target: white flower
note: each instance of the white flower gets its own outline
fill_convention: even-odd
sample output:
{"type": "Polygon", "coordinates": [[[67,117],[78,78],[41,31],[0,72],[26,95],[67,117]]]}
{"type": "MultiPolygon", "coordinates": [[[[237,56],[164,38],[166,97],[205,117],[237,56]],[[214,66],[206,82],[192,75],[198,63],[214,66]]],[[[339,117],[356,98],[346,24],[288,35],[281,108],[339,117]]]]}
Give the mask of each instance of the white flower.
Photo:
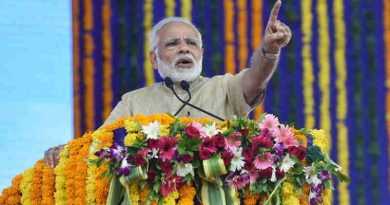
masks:
{"type": "Polygon", "coordinates": [[[244,161],[244,157],[242,155],[242,147],[240,147],[240,148],[233,151],[234,156],[233,157],[231,161],[230,170],[230,171],[234,171],[237,170],[237,171],[241,170],[245,163],[244,161]]]}
{"type": "Polygon", "coordinates": [[[321,184],[321,180],[318,178],[318,174],[315,173],[315,166],[312,164],[311,166],[305,167],[304,166],[304,170],[303,170],[305,174],[305,176],[307,183],[316,185],[321,184]]]}
{"type": "Polygon", "coordinates": [[[146,134],[147,134],[147,139],[158,139],[158,137],[160,133],[161,129],[160,130],[160,126],[157,121],[153,121],[155,122],[150,122],[148,126],[142,126],[142,132],[146,134]]]}
{"type": "Polygon", "coordinates": [[[179,176],[184,177],[188,174],[192,172],[193,171],[193,167],[191,163],[186,163],[180,162],[177,166],[176,174],[179,176]]]}
{"type": "Polygon", "coordinates": [[[286,173],[294,166],[296,162],[291,159],[289,154],[287,154],[282,161],[281,165],[280,170],[284,171],[286,173]]]}
{"type": "Polygon", "coordinates": [[[208,137],[211,137],[219,133],[221,131],[217,129],[216,130],[216,125],[214,121],[211,125],[209,124],[205,125],[203,128],[203,129],[208,137]]]}
{"type": "Polygon", "coordinates": [[[342,170],[342,167],[337,164],[332,160],[330,160],[331,163],[337,167],[338,168],[333,169],[337,172],[338,172],[342,170]]]}
{"type": "Polygon", "coordinates": [[[276,182],[277,181],[276,174],[276,167],[274,166],[272,166],[272,171],[271,182],[276,182]]]}

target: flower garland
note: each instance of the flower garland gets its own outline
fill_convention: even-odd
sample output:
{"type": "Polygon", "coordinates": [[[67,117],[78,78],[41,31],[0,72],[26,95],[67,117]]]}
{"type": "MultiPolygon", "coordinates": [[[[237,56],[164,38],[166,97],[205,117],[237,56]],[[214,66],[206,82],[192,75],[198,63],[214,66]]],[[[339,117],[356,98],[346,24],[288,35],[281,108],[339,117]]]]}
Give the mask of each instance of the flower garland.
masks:
{"type": "Polygon", "coordinates": [[[95,68],[93,55],[95,46],[93,37],[92,32],[94,26],[93,11],[93,0],[85,0],[84,3],[84,28],[83,28],[85,32],[83,37],[85,41],[84,60],[83,59],[84,72],[83,70],[84,76],[84,87],[85,85],[84,92],[85,94],[84,99],[89,99],[85,101],[84,106],[85,114],[86,130],[90,130],[90,131],[95,129],[95,122],[94,124],[95,115],[94,111],[95,107],[94,95],[94,88],[95,82],[94,80],[95,68]]]}
{"type": "Polygon", "coordinates": [[[92,134],[90,133],[86,133],[79,141],[80,145],[76,145],[79,149],[77,155],[74,156],[76,162],[76,166],[74,172],[77,173],[74,178],[74,186],[76,190],[75,193],[75,198],[74,200],[75,204],[81,205],[82,204],[86,204],[86,180],[88,176],[88,166],[85,160],[83,159],[87,159],[89,155],[89,150],[91,145],[92,139],[92,134]]]}
{"type": "Polygon", "coordinates": [[[21,200],[20,186],[23,179],[23,175],[21,174],[16,176],[15,176],[12,181],[12,185],[10,187],[3,189],[3,190],[0,197],[0,204],[15,205],[16,205],[20,204],[21,200]]]}
{"type": "Polygon", "coordinates": [[[257,201],[259,200],[260,196],[259,194],[255,194],[250,192],[249,188],[246,188],[245,191],[245,195],[244,204],[247,205],[257,205],[257,201]]]}
{"type": "MultiPolygon", "coordinates": [[[[386,83],[386,118],[387,124],[386,122],[387,128],[389,128],[390,126],[390,74],[390,2],[385,0],[383,0],[383,23],[384,27],[385,57],[384,56],[385,61],[386,83]]],[[[388,158],[389,160],[390,158],[390,142],[387,147],[388,153],[387,152],[388,158]]],[[[390,129],[386,130],[388,130],[387,136],[387,140],[389,143],[390,139],[390,129]]],[[[388,179],[388,190],[390,190],[390,177],[388,179]]],[[[388,171],[389,176],[390,174],[390,166],[387,171],[388,171]]],[[[390,164],[390,161],[386,162],[390,164]]]]}
{"type": "MultiPolygon", "coordinates": [[[[337,75],[336,85],[337,89],[337,128],[338,134],[337,138],[338,140],[337,144],[338,160],[340,166],[348,168],[349,167],[349,153],[348,132],[348,128],[345,123],[347,118],[348,106],[346,82],[347,77],[346,68],[346,46],[345,31],[344,12],[344,8],[343,1],[338,1],[333,3],[333,10],[335,30],[335,37],[336,43],[334,56],[335,56],[336,69],[337,75]]],[[[350,204],[350,194],[346,185],[342,183],[338,184],[339,195],[339,204],[350,204]]],[[[348,176],[349,172],[347,168],[344,172],[345,172],[348,176]]]]}
{"type": "Polygon", "coordinates": [[[312,0],[302,0],[301,3],[302,16],[305,16],[305,18],[302,18],[302,38],[303,45],[302,49],[303,67],[303,87],[304,99],[305,127],[309,129],[314,128],[315,124],[314,111],[314,89],[313,91],[314,77],[312,57],[311,51],[312,52],[311,44],[312,40],[312,22],[313,18],[311,9],[312,7],[312,0]]]}
{"type": "Polygon", "coordinates": [[[178,190],[179,195],[179,199],[177,203],[177,205],[193,205],[194,203],[196,192],[196,191],[192,184],[190,185],[185,185],[181,186],[178,190]]]}
{"type": "Polygon", "coordinates": [[[301,205],[300,200],[296,193],[294,189],[294,185],[290,182],[287,181],[283,182],[281,190],[282,198],[284,204],[293,205],[301,205]]]}
{"type": "Polygon", "coordinates": [[[31,199],[32,183],[34,176],[33,177],[34,169],[32,168],[25,170],[23,174],[23,178],[20,185],[20,189],[22,194],[21,199],[21,204],[26,205],[31,205],[32,203],[31,199]]]}
{"type": "Polygon", "coordinates": [[[247,9],[246,0],[238,0],[238,22],[241,22],[237,25],[238,27],[238,36],[239,58],[239,69],[241,70],[247,67],[246,63],[248,59],[247,36],[248,31],[247,26],[247,9]]]}
{"type": "MultiPolygon", "coordinates": [[[[87,205],[89,201],[90,202],[98,204],[105,204],[108,193],[109,185],[109,180],[106,178],[101,178],[101,175],[107,171],[107,166],[101,166],[97,168],[94,164],[88,167],[87,188],[87,205]]],[[[103,147],[112,145],[113,137],[113,133],[108,131],[111,131],[117,127],[123,126],[123,119],[121,119],[111,125],[106,127],[106,129],[98,130],[93,133],[93,144],[91,145],[90,155],[90,159],[96,158],[96,156],[93,156],[91,153],[92,152],[102,148],[103,147]],[[111,128],[112,130],[107,129],[111,128]]]]}
{"type": "Polygon", "coordinates": [[[45,165],[44,161],[43,160],[39,160],[34,166],[33,169],[33,175],[31,187],[31,204],[34,205],[40,205],[42,200],[42,189],[41,191],[42,183],[42,171],[45,165]]]}
{"type": "Polygon", "coordinates": [[[56,204],[59,205],[67,205],[66,192],[66,186],[65,169],[65,165],[67,164],[69,153],[69,145],[66,145],[61,153],[60,152],[59,164],[55,167],[54,172],[56,177],[55,178],[56,183],[55,184],[55,190],[56,190],[54,194],[56,204]]]}
{"type": "Polygon", "coordinates": [[[41,189],[42,193],[42,205],[51,205],[55,203],[54,199],[55,187],[55,180],[54,169],[53,169],[48,165],[44,165],[43,169],[42,170],[42,185],[41,189]]]}
{"type": "Polygon", "coordinates": [[[165,0],[165,16],[167,17],[171,17],[175,16],[175,0],[165,0]]]}
{"type": "Polygon", "coordinates": [[[144,74],[146,79],[146,83],[144,83],[148,86],[152,85],[155,81],[154,76],[154,71],[152,66],[150,63],[149,54],[150,50],[149,43],[150,39],[148,34],[150,33],[152,27],[153,19],[153,0],[146,0],[144,4],[144,19],[143,23],[144,31],[144,65],[143,63],[144,70],[144,74]]]}
{"type": "MultiPolygon", "coordinates": [[[[251,38],[252,44],[252,50],[255,51],[258,49],[261,44],[262,34],[262,30],[263,24],[262,26],[263,19],[262,15],[263,7],[262,1],[252,1],[252,36],[252,40],[251,38]]],[[[263,114],[264,110],[264,105],[263,103],[259,105],[255,108],[254,114],[254,119],[259,119],[259,117],[263,114]]]]}
{"type": "Polygon", "coordinates": [[[76,169],[77,164],[77,160],[75,156],[78,154],[78,150],[80,147],[80,142],[82,138],[75,138],[77,139],[71,141],[68,143],[69,147],[69,154],[67,162],[65,166],[64,172],[66,181],[66,194],[67,204],[75,204],[76,194],[76,190],[80,187],[76,187],[77,182],[75,178],[79,173],[76,172],[77,168],[76,169]]]}
{"type": "Polygon", "coordinates": [[[192,9],[192,1],[188,0],[181,0],[181,15],[182,17],[187,19],[191,21],[192,17],[191,15],[192,9]]]}
{"type": "Polygon", "coordinates": [[[73,48],[73,90],[74,96],[73,94],[74,110],[74,132],[75,136],[81,136],[81,119],[80,86],[80,47],[79,43],[80,39],[80,29],[79,16],[80,14],[79,1],[72,1],[72,18],[73,48]]]}
{"type": "Polygon", "coordinates": [[[235,57],[234,32],[234,27],[233,29],[234,21],[234,15],[233,13],[234,9],[234,5],[232,1],[233,0],[224,0],[224,9],[225,17],[224,15],[225,23],[225,72],[228,73],[234,74],[235,72],[235,57]]]}
{"type": "MultiPolygon", "coordinates": [[[[104,0],[102,7],[102,33],[103,49],[102,54],[104,58],[103,67],[103,96],[104,94],[103,101],[103,118],[108,117],[112,109],[113,94],[112,87],[112,76],[113,68],[112,64],[113,59],[112,54],[112,48],[111,23],[111,17],[112,17],[110,4],[110,0],[104,0]]],[[[79,124],[76,121],[75,124],[79,124]]],[[[75,135],[80,137],[81,135],[75,135]]]]}
{"type": "Polygon", "coordinates": [[[176,200],[179,196],[179,195],[178,191],[174,191],[170,193],[169,192],[168,196],[163,198],[163,200],[162,204],[165,205],[174,205],[176,204],[176,200]]]}

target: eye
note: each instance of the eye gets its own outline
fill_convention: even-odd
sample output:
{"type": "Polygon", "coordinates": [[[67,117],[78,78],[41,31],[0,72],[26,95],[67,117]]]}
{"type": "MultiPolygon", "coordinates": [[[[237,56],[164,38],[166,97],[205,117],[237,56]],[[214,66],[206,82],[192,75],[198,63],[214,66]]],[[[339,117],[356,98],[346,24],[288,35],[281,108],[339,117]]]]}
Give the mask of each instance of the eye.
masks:
{"type": "Polygon", "coordinates": [[[166,42],[166,47],[176,46],[177,44],[177,42],[168,42],[167,44],[166,42]]]}

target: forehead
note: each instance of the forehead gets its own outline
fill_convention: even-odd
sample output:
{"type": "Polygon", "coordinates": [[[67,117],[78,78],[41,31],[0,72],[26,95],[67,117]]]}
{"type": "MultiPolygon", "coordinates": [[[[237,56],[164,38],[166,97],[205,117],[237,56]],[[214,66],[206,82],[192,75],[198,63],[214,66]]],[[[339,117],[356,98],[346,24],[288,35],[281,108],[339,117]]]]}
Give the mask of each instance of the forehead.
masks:
{"type": "Polygon", "coordinates": [[[159,42],[160,40],[162,41],[170,39],[181,38],[193,38],[198,39],[198,35],[196,31],[190,26],[184,23],[177,22],[173,22],[166,25],[159,30],[158,34],[159,42]]]}

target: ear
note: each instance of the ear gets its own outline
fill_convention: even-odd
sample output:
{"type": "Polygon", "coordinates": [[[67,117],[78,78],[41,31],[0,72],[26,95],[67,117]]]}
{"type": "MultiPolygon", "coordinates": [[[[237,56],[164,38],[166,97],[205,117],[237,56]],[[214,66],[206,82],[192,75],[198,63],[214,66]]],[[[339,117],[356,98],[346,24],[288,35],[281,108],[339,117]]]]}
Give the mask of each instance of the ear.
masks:
{"type": "Polygon", "coordinates": [[[150,51],[149,54],[150,59],[151,63],[152,64],[154,69],[157,69],[157,55],[155,51],[150,51]]]}

